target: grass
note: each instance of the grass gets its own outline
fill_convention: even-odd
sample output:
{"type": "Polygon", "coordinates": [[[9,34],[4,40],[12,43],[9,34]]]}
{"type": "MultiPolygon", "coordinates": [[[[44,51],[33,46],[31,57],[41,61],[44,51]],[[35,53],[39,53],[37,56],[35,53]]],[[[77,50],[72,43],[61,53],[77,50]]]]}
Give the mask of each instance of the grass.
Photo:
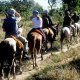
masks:
{"type": "Polygon", "coordinates": [[[65,53],[60,53],[59,55],[55,55],[53,54],[50,58],[45,60],[44,63],[44,65],[47,61],[47,63],[46,65],[43,66],[45,66],[44,69],[42,69],[33,75],[27,78],[26,80],[80,80],[80,56],[79,51],[80,47],[77,47],[77,48],[73,50],[73,49],[70,50],[65,53]]]}

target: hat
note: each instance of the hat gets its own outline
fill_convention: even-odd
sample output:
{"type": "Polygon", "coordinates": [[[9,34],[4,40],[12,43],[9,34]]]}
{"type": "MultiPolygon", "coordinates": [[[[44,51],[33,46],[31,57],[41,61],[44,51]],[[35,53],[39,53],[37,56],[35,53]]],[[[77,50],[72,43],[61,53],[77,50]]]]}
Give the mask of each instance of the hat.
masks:
{"type": "Polygon", "coordinates": [[[11,8],[7,11],[7,13],[8,15],[15,16],[15,11],[16,13],[15,9],[11,8]]]}
{"type": "Polygon", "coordinates": [[[33,15],[39,15],[39,12],[36,10],[34,10],[33,13],[33,15]]]}
{"type": "Polygon", "coordinates": [[[48,11],[46,10],[43,11],[44,14],[48,14],[48,11]]]}

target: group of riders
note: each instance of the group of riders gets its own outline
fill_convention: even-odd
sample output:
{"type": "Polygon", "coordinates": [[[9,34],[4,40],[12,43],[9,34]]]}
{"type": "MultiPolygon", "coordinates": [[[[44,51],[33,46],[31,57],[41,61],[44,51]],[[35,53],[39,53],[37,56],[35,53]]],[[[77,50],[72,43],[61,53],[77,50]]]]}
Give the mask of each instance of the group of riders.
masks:
{"type": "MultiPolygon", "coordinates": [[[[56,40],[56,28],[55,30],[54,25],[51,18],[50,17],[47,10],[44,10],[42,14],[42,18],[39,14],[39,11],[37,10],[35,10],[31,13],[33,14],[31,18],[32,22],[32,28],[30,32],[28,34],[27,39],[21,35],[20,36],[18,31],[19,27],[19,23],[21,20],[21,16],[14,8],[10,8],[7,12],[6,17],[4,20],[3,25],[2,27],[5,32],[5,38],[7,38],[11,36],[12,34],[14,36],[21,41],[24,45],[24,52],[28,51],[27,50],[28,44],[27,45],[28,41],[26,40],[29,40],[30,36],[29,36],[31,32],[35,31],[37,28],[42,34],[43,40],[43,44],[46,40],[46,37],[43,31],[43,28],[49,28],[47,27],[51,28],[54,33],[54,40],[56,40]]],[[[63,27],[68,26],[66,27],[70,27],[70,25],[78,22],[79,21],[79,17],[75,11],[73,14],[69,14],[71,13],[69,11],[65,11],[64,19],[63,23],[63,27]]]]}

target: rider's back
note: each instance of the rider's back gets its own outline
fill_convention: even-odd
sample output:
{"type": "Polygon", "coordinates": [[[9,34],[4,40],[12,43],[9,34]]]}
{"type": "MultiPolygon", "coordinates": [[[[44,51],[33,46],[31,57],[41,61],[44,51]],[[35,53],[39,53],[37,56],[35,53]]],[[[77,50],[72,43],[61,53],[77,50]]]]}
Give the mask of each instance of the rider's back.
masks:
{"type": "Polygon", "coordinates": [[[10,17],[4,19],[3,27],[4,31],[5,29],[6,35],[16,35],[17,34],[16,27],[16,20],[10,17]]]}

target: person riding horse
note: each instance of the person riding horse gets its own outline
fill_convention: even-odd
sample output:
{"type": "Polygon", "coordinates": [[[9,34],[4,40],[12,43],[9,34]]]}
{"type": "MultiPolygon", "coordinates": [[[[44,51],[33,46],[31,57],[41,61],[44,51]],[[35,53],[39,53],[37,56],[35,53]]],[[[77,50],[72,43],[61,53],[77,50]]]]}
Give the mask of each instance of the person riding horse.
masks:
{"type": "Polygon", "coordinates": [[[43,23],[42,19],[39,15],[39,12],[36,10],[33,11],[32,21],[33,25],[31,31],[28,33],[27,38],[29,41],[30,33],[32,32],[36,32],[34,31],[39,30],[38,34],[39,32],[41,34],[43,38],[43,42],[47,41],[46,40],[46,39],[45,35],[42,29],[42,23],[43,23]]]}
{"type": "Polygon", "coordinates": [[[63,27],[65,27],[65,26],[69,28],[70,28],[71,20],[70,12],[69,11],[65,11],[64,19],[62,20],[64,20],[63,23],[63,27]]]}
{"type": "Polygon", "coordinates": [[[18,34],[19,25],[18,25],[21,19],[21,16],[20,15],[15,9],[11,8],[7,11],[7,15],[5,19],[4,18],[3,27],[2,25],[3,30],[5,33],[5,38],[7,38],[11,36],[11,35],[14,36],[22,42],[24,46],[24,52],[27,52],[28,47],[27,49],[28,46],[28,42],[24,36],[23,38],[23,36],[18,34]]]}
{"type": "Polygon", "coordinates": [[[79,14],[78,16],[77,12],[74,12],[71,18],[72,18],[73,22],[76,23],[79,21],[79,14]]]}
{"type": "Polygon", "coordinates": [[[47,10],[44,10],[43,13],[42,17],[43,21],[43,30],[45,28],[49,28],[47,27],[51,28],[54,33],[54,40],[56,40],[56,30],[53,26],[55,25],[52,23],[52,21],[49,15],[47,10]]]}

